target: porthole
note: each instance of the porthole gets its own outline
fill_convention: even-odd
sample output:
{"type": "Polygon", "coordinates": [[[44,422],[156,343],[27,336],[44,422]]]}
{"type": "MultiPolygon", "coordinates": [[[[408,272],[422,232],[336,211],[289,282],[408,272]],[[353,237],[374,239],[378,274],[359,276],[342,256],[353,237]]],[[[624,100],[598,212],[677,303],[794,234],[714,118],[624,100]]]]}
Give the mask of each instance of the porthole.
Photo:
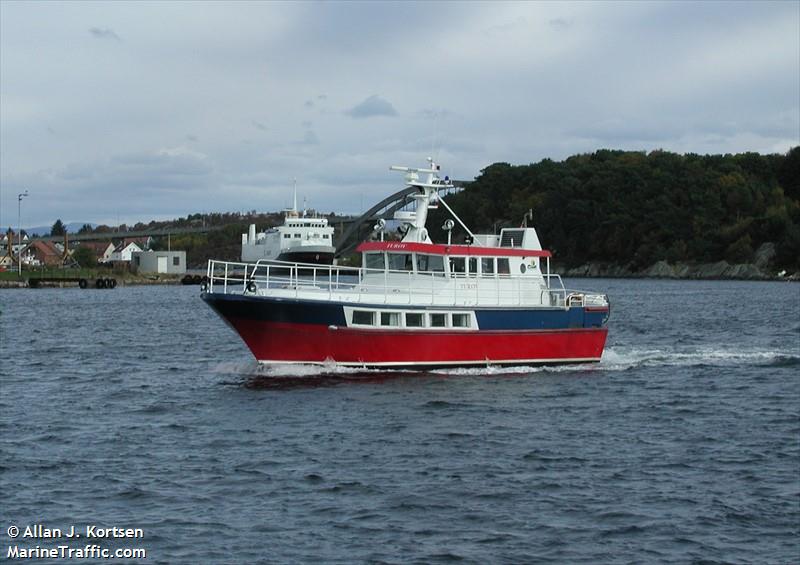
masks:
{"type": "Polygon", "coordinates": [[[524,274],[526,271],[526,265],[523,263],[521,263],[520,266],[520,272],[524,274]]]}

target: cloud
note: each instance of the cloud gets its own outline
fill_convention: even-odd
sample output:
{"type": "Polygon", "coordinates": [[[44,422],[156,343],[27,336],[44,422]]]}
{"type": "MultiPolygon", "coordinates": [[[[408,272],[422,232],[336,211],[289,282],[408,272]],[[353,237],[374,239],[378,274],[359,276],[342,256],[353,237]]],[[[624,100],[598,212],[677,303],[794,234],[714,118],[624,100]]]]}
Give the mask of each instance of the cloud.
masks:
{"type": "Polygon", "coordinates": [[[314,104],[313,100],[308,99],[304,104],[304,106],[307,108],[311,108],[315,105],[314,104]]]}
{"type": "Polygon", "coordinates": [[[93,27],[88,30],[90,34],[94,37],[98,39],[106,39],[118,41],[121,41],[121,39],[112,29],[108,28],[103,28],[93,27]]]}
{"type": "Polygon", "coordinates": [[[557,18],[551,19],[548,21],[548,25],[553,28],[559,30],[564,30],[572,26],[572,20],[564,18],[557,18]]]}
{"type": "Polygon", "coordinates": [[[469,179],[492,162],[529,163],[545,158],[558,159],[601,147],[705,153],[785,150],[800,143],[800,15],[796,2],[723,3],[447,3],[204,3],[201,11],[192,3],[106,3],[100,16],[94,3],[47,3],[46,18],[34,2],[3,2],[0,32],[2,123],[0,130],[0,226],[16,218],[16,194],[27,188],[36,198],[25,202],[23,220],[47,226],[57,219],[96,222],[118,217],[140,220],[205,210],[279,209],[286,204],[292,176],[304,176],[304,190],[318,208],[353,212],[400,188],[402,179],[386,172],[387,165],[423,166],[425,155],[435,156],[452,178],[469,179]],[[407,21],[429,42],[409,41],[407,21]],[[75,31],[87,42],[95,49],[75,48],[75,31]],[[37,65],[30,63],[30,44],[37,45],[37,65]]]}
{"type": "Polygon", "coordinates": [[[297,144],[302,145],[318,145],[320,142],[318,137],[313,130],[307,130],[304,134],[303,139],[297,144]]]}
{"type": "Polygon", "coordinates": [[[397,112],[391,103],[377,95],[374,95],[369,97],[349,110],[344,113],[354,118],[367,118],[379,116],[398,116],[397,112]]]}

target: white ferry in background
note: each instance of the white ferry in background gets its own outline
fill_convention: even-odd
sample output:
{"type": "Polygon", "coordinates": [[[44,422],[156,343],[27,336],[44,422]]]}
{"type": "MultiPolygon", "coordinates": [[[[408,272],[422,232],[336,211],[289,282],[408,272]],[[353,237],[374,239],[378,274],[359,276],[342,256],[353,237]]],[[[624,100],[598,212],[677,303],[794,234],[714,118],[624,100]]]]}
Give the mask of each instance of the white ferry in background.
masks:
{"type": "Polygon", "coordinates": [[[277,261],[293,263],[322,264],[327,265],[332,264],[336,250],[333,244],[334,227],[329,226],[327,218],[306,215],[305,211],[301,214],[297,208],[297,195],[295,186],[293,207],[285,212],[284,224],[256,234],[256,224],[251,224],[247,233],[242,235],[241,261],[251,263],[262,261],[277,261]]]}
{"type": "Polygon", "coordinates": [[[430,158],[428,168],[391,167],[406,173],[406,183],[415,189],[415,210],[394,213],[404,235],[402,241],[383,241],[384,222],[375,225],[381,240],[363,243],[358,248],[362,255],[362,268],[261,261],[253,265],[210,260],[201,297],[237,332],[259,362],[331,364],[365,367],[425,367],[599,362],[605,346],[610,309],[607,295],[566,289],[559,276],[550,273],[550,252],[542,249],[535,229],[524,224],[521,228],[503,229],[499,235],[474,235],[436,193],[450,181],[438,177],[439,168],[430,158]],[[445,222],[448,244],[433,244],[425,227],[428,211],[438,200],[469,235],[467,245],[451,244],[452,219],[445,222]]]}

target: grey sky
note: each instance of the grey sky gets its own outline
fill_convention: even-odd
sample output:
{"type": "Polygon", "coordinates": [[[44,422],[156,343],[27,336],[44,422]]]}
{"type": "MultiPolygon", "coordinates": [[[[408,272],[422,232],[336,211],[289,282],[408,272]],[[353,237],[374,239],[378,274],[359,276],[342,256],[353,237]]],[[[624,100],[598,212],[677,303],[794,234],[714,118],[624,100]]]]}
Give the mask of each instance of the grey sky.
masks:
{"type": "Polygon", "coordinates": [[[55,219],[112,223],[177,217],[201,211],[276,210],[290,204],[292,177],[311,206],[324,211],[356,212],[402,186],[402,179],[388,171],[389,164],[420,165],[432,153],[453,178],[471,178],[492,162],[527,163],[605,148],[706,153],[783,152],[800,142],[800,2],[444,3],[264,3],[4,2],[0,2],[0,226],[17,225],[16,194],[27,188],[32,195],[23,204],[23,225],[51,224],[55,219]]]}

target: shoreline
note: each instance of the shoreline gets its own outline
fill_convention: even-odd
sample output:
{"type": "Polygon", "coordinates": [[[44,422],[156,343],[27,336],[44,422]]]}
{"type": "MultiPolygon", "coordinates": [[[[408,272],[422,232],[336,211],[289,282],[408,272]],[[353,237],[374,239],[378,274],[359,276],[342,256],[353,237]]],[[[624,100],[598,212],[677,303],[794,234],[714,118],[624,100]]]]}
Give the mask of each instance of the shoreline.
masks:
{"type": "Polygon", "coordinates": [[[713,263],[703,263],[695,264],[679,262],[672,264],[662,260],[643,270],[632,270],[629,265],[590,262],[576,267],[554,268],[552,272],[560,272],[563,278],[606,278],[629,279],[714,280],[767,281],[776,282],[800,282],[800,271],[792,273],[786,272],[779,274],[763,265],[752,263],[731,264],[724,260],[713,263]]]}
{"type": "MultiPolygon", "coordinates": [[[[138,278],[135,279],[117,278],[112,275],[104,278],[115,278],[119,287],[132,286],[153,286],[157,285],[170,286],[193,286],[191,285],[182,285],[181,278],[158,279],[138,278]]],[[[29,279],[26,278],[22,280],[0,280],[0,289],[22,289],[33,288],[29,283],[29,279]]],[[[69,281],[64,282],[52,281],[39,283],[36,288],[79,288],[77,282],[69,281]]],[[[104,290],[95,288],[93,284],[94,278],[87,278],[89,285],[86,290],[104,290]]]]}

